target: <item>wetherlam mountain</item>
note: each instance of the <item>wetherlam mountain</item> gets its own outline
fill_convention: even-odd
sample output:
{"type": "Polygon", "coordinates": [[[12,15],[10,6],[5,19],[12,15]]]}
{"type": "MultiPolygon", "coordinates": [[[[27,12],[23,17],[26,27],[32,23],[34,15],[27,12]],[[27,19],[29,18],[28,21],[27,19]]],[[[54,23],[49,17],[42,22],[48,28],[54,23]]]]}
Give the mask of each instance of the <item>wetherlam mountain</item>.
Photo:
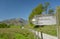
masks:
{"type": "Polygon", "coordinates": [[[19,26],[24,26],[28,24],[27,20],[25,20],[22,18],[11,18],[13,19],[9,19],[1,21],[0,23],[6,23],[8,25],[14,25],[18,26],[21,25],[19,26]]]}

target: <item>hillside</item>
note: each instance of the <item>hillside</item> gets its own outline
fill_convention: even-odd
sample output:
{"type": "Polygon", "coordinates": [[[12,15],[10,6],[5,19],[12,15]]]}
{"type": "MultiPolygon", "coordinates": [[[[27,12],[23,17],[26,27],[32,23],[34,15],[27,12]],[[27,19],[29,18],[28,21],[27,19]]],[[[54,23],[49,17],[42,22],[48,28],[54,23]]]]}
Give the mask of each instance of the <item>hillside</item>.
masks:
{"type": "Polygon", "coordinates": [[[25,26],[27,23],[27,21],[22,18],[11,18],[13,19],[9,19],[1,21],[0,23],[5,23],[9,25],[13,25],[20,26],[18,25],[22,26],[25,26]]]}

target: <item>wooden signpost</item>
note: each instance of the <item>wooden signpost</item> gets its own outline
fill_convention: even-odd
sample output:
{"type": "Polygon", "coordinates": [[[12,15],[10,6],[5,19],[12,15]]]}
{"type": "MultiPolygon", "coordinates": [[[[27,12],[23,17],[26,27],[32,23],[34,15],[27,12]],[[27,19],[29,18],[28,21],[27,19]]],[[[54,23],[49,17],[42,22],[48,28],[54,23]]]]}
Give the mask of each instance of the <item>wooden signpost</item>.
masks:
{"type": "Polygon", "coordinates": [[[57,37],[58,37],[58,39],[60,39],[60,6],[56,8],[56,18],[52,16],[37,16],[37,17],[35,17],[32,19],[32,23],[36,25],[53,25],[56,24],[57,25],[57,37]],[[53,20],[53,23],[52,23],[53,20]],[[47,20],[49,20],[47,21],[47,20]],[[47,19],[48,18],[48,19],[47,19]]]}
{"type": "Polygon", "coordinates": [[[56,16],[50,15],[40,15],[42,16],[38,15],[36,16],[32,19],[32,23],[36,25],[55,25],[56,23],[56,16]]]}
{"type": "MultiPolygon", "coordinates": [[[[33,24],[41,26],[42,25],[56,25],[56,16],[51,15],[47,14],[49,15],[38,15],[33,18],[32,21],[33,24]]],[[[41,39],[43,39],[43,35],[41,30],[40,33],[41,31],[41,39]]]]}

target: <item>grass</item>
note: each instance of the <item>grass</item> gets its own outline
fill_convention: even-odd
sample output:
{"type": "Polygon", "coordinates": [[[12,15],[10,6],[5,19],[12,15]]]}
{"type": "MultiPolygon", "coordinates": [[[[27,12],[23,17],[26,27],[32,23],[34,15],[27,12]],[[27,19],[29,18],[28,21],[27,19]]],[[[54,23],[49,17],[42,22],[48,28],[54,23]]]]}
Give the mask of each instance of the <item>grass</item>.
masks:
{"type": "Polygon", "coordinates": [[[3,39],[36,39],[36,36],[31,32],[26,29],[14,28],[0,28],[0,38],[3,39]]]}
{"type": "Polygon", "coordinates": [[[4,34],[3,38],[1,38],[1,36],[0,36],[1,39],[5,39],[5,36],[6,36],[6,39],[7,39],[8,36],[8,39],[36,39],[36,36],[34,35],[35,34],[30,32],[30,31],[27,30],[30,28],[30,29],[34,29],[34,30],[39,31],[41,32],[42,31],[43,33],[49,34],[49,35],[57,36],[57,28],[56,28],[57,26],[54,25],[54,26],[43,26],[43,27],[39,27],[39,28],[31,28],[30,26],[24,26],[25,27],[25,29],[21,29],[21,27],[20,26],[12,26],[10,28],[0,28],[0,35],[1,33],[4,34]],[[4,34],[5,32],[6,34],[4,34]],[[9,33],[9,34],[8,33],[9,33]],[[8,35],[7,34],[8,34],[8,35]],[[11,36],[11,37],[10,36],[11,36]],[[35,37],[34,36],[35,36],[35,37]]]}
{"type": "Polygon", "coordinates": [[[57,26],[55,25],[48,25],[50,26],[46,26],[35,28],[34,28],[30,26],[26,26],[24,27],[29,29],[30,28],[37,31],[41,32],[41,30],[43,34],[44,33],[54,36],[57,36],[57,26]]]}
{"type": "Polygon", "coordinates": [[[57,36],[57,26],[56,25],[52,26],[48,25],[50,26],[45,26],[37,28],[33,28],[36,30],[50,35],[57,36]]]}
{"type": "MultiPolygon", "coordinates": [[[[32,28],[33,29],[41,32],[42,30],[42,32],[50,35],[57,36],[57,26],[55,25],[51,26],[50,24],[49,26],[45,26],[37,28],[32,28]]],[[[13,26],[10,28],[22,28],[19,26],[13,26]]],[[[31,28],[30,26],[23,26],[27,29],[31,28]]]]}
{"type": "Polygon", "coordinates": [[[12,25],[14,26],[10,26],[10,28],[21,28],[21,26],[16,26],[12,25]]]}
{"type": "Polygon", "coordinates": [[[26,37],[21,34],[17,33],[15,33],[14,36],[16,39],[28,39],[26,37]]]}

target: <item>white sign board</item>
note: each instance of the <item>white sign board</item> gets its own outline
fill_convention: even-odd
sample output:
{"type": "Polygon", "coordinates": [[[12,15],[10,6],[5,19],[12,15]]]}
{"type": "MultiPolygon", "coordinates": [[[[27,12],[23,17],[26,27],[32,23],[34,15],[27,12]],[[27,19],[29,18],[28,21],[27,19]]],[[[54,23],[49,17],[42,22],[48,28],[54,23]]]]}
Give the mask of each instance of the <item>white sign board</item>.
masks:
{"type": "Polygon", "coordinates": [[[56,17],[54,16],[42,16],[40,17],[36,17],[32,19],[32,23],[36,25],[55,25],[56,23],[56,17]]]}

